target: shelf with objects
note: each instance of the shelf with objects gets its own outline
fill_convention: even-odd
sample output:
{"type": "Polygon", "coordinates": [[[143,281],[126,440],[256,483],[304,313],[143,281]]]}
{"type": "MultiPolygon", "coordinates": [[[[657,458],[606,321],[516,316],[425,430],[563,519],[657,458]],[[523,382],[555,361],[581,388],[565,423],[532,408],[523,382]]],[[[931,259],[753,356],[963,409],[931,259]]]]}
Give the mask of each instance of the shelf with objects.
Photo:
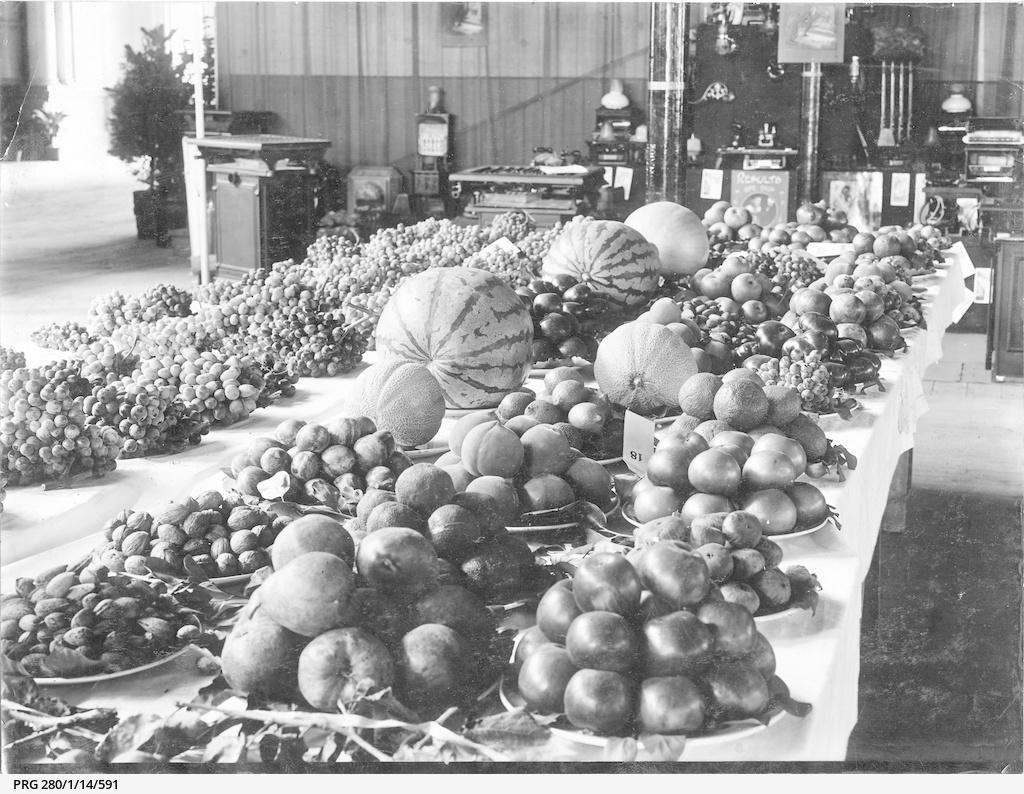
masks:
{"type": "Polygon", "coordinates": [[[205,163],[205,171],[211,178],[214,252],[213,271],[217,276],[237,279],[252,271],[289,258],[301,259],[315,231],[315,197],[316,175],[330,142],[323,139],[267,134],[211,136],[185,140],[186,148],[193,147],[205,163]]]}

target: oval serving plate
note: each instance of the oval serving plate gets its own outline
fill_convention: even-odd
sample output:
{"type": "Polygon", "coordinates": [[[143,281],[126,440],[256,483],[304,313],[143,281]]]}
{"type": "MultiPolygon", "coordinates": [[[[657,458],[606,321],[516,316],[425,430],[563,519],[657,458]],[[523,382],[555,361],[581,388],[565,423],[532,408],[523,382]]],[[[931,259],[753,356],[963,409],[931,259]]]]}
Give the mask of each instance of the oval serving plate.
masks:
{"type": "Polygon", "coordinates": [[[130,676],[168,664],[188,652],[192,646],[187,645],[174,652],[154,661],[141,666],[113,673],[89,676],[84,676],[72,678],[34,678],[35,683],[39,686],[72,686],[82,684],[102,683],[130,676]]]}
{"type": "MultiPolygon", "coordinates": [[[[542,524],[532,525],[528,524],[520,525],[510,525],[506,527],[507,531],[511,533],[519,533],[524,534],[542,532],[552,532],[570,530],[577,527],[580,523],[578,520],[570,521],[558,522],[551,524],[542,524]]],[[[614,514],[619,508],[619,501],[617,495],[614,495],[612,507],[606,511],[601,511],[604,515],[605,522],[609,521],[614,514]]],[[[592,505],[595,511],[600,509],[592,505]]]]}
{"type": "Polygon", "coordinates": [[[763,535],[769,539],[775,541],[792,539],[809,535],[819,531],[830,525],[834,525],[833,519],[829,517],[816,526],[788,533],[776,535],[763,535]]]}
{"type": "Polygon", "coordinates": [[[436,459],[449,450],[448,444],[439,442],[429,441],[426,445],[416,448],[399,450],[411,460],[416,461],[428,461],[436,459]]]}
{"type": "MultiPolygon", "coordinates": [[[[665,736],[657,738],[668,740],[679,740],[681,744],[687,747],[708,745],[731,741],[762,731],[778,722],[785,713],[781,709],[772,714],[767,725],[752,719],[722,724],[720,728],[709,734],[690,736],[665,736]]],[[[609,741],[618,741],[623,737],[604,737],[588,733],[572,727],[560,727],[556,725],[548,725],[553,734],[579,744],[595,747],[606,747],[609,741]]],[[[500,683],[498,693],[503,706],[510,711],[526,708],[526,704],[516,687],[507,677],[503,676],[500,683]]]]}

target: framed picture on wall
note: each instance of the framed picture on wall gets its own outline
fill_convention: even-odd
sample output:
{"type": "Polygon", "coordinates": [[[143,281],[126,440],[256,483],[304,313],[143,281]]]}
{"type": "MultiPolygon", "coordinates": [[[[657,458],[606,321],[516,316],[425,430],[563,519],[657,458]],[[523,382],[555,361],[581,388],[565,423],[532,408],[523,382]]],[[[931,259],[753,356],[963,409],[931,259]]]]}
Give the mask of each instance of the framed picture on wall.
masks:
{"type": "Polygon", "coordinates": [[[484,47],[487,43],[487,31],[486,24],[487,8],[483,2],[451,2],[441,4],[440,42],[443,47],[484,47]]]}
{"type": "Polygon", "coordinates": [[[877,171],[860,171],[856,172],[828,172],[823,175],[823,194],[827,197],[829,205],[835,209],[846,212],[849,224],[861,231],[867,231],[879,228],[882,224],[883,194],[884,174],[877,171]]]}
{"type": "Polygon", "coordinates": [[[779,26],[777,59],[779,63],[842,63],[844,58],[846,4],[812,3],[780,4],[779,13],[779,26]]]}

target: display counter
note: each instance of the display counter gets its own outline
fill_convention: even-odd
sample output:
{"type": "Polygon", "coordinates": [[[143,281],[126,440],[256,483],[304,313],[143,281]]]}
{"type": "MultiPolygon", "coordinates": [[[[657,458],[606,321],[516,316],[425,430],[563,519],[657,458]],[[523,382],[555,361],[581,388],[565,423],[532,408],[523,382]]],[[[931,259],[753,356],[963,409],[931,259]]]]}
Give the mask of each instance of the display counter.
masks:
{"type": "MultiPolygon", "coordinates": [[[[811,534],[783,541],[786,565],[802,564],[818,576],[823,588],[817,611],[758,621],[775,650],[779,673],[789,685],[794,699],[811,703],[814,709],[804,719],[786,713],[766,729],[735,737],[708,738],[670,746],[660,743],[646,748],[631,740],[616,740],[603,746],[572,742],[558,736],[509,760],[560,761],[674,760],[724,762],[759,761],[843,761],[857,715],[862,587],[875,547],[890,481],[900,455],[912,446],[917,420],[928,409],[921,381],[926,368],[940,358],[943,331],[965,313],[973,298],[963,281],[974,269],[962,245],[955,245],[935,274],[915,279],[914,288],[924,303],[927,327],[904,332],[909,349],[882,363],[881,380],[886,390],[863,393],[850,421],[831,415],[820,422],[828,437],[854,454],[860,462],[841,484],[834,476],[815,482],[838,512],[841,530],[830,526],[811,534]]],[[[102,523],[123,508],[151,509],[217,484],[222,467],[253,438],[269,434],[282,419],[326,420],[340,412],[358,371],[343,378],[303,379],[295,397],[262,410],[237,426],[212,431],[200,445],[178,455],[120,462],[117,471],[84,487],[44,493],[35,487],[9,490],[2,524],[4,590],[18,577],[83,557],[97,544],[102,523]]],[[[117,708],[121,717],[134,712],[169,713],[178,702],[188,702],[213,676],[202,651],[194,650],[152,674],[143,673],[103,684],[62,686],[47,692],[78,705],[117,708]]],[[[448,418],[442,428],[442,437],[455,419],[448,418]]]]}

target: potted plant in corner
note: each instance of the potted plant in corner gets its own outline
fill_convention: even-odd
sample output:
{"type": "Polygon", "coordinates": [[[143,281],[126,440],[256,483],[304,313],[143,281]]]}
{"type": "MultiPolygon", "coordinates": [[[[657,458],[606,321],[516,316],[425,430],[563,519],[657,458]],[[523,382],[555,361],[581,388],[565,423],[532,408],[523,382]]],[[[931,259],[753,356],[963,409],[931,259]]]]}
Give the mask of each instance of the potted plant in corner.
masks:
{"type": "Polygon", "coordinates": [[[113,99],[110,120],[111,154],[132,165],[136,176],[147,185],[147,190],[135,191],[135,211],[139,239],[155,239],[158,245],[165,246],[171,244],[166,221],[166,208],[169,200],[183,193],[182,135],[184,122],[178,112],[189,107],[193,89],[184,82],[186,63],[177,61],[167,46],[173,32],[165,34],[162,25],[150,30],[143,29],[143,47],[137,51],[126,44],[123,77],[116,86],[107,89],[113,99]]]}
{"type": "Polygon", "coordinates": [[[62,122],[66,117],[65,113],[58,111],[48,110],[44,108],[37,108],[33,113],[33,118],[46,140],[43,156],[43,160],[58,161],[58,149],[54,145],[55,140],[62,122]]]}

